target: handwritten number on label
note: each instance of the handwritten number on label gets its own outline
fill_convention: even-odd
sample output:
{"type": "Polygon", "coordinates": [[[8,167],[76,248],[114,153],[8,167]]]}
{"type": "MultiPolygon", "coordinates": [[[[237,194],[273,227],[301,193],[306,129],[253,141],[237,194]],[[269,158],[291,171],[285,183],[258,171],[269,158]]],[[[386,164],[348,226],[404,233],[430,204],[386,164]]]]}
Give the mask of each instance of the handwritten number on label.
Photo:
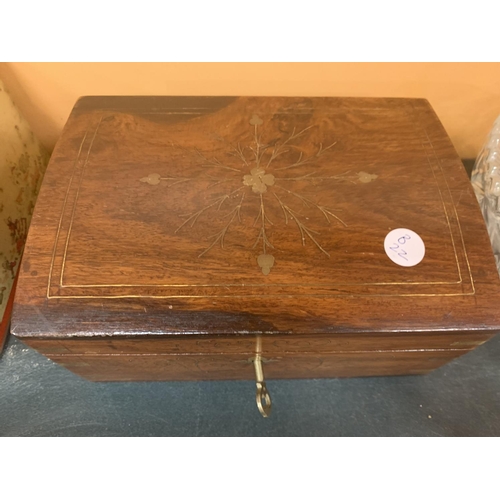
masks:
{"type": "Polygon", "coordinates": [[[397,240],[399,244],[395,243],[392,244],[394,245],[389,247],[392,251],[396,252],[398,256],[407,261],[409,260],[404,256],[408,255],[406,251],[404,249],[400,248],[400,245],[405,245],[406,241],[411,239],[411,236],[407,235],[403,235],[405,236],[402,236],[397,240]]]}
{"type": "Polygon", "coordinates": [[[403,267],[411,267],[420,263],[425,255],[425,245],[421,237],[416,233],[410,229],[404,228],[397,228],[390,231],[386,236],[384,240],[384,250],[388,257],[396,264],[403,267]]]}

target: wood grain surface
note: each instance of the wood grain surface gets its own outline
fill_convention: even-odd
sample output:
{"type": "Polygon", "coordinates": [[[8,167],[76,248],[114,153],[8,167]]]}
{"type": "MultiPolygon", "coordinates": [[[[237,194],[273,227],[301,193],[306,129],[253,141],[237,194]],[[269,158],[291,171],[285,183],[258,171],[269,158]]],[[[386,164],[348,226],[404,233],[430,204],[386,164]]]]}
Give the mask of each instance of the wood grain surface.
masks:
{"type": "MultiPolygon", "coordinates": [[[[244,357],[236,355],[137,355],[50,356],[52,360],[84,378],[95,381],[121,381],[176,380],[180,381],[195,380],[250,380],[255,378],[254,368],[252,363],[253,357],[244,357]]],[[[346,377],[404,375],[417,375],[424,374],[468,352],[457,350],[434,352],[402,352],[332,353],[314,355],[298,354],[263,358],[263,370],[267,379],[288,379],[346,377]]]]}
{"type": "Polygon", "coordinates": [[[427,101],[415,99],[172,97],[85,97],[78,101],[51,159],[34,214],[21,271],[12,324],[12,333],[58,362],[67,355],[67,366],[76,368],[76,359],[95,367],[79,371],[93,379],[175,378],[155,355],[217,354],[209,376],[193,368],[192,377],[237,378],[220,360],[253,352],[256,335],[262,336],[263,354],[283,355],[287,361],[276,365],[275,376],[307,376],[306,359],[330,359],[314,376],[341,376],[400,373],[431,369],[485,341],[500,328],[499,282],[486,229],[468,178],[450,140],[427,101]],[[425,258],[415,267],[399,267],[386,256],[383,243],[388,231],[405,227],[419,234],[425,242],[425,258]]]}

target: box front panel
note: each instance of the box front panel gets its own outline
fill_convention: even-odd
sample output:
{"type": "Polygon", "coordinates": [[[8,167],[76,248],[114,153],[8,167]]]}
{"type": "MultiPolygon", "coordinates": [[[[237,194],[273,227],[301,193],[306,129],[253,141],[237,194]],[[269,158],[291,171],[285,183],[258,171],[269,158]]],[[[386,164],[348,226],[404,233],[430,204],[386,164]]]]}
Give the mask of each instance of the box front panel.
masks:
{"type": "MultiPolygon", "coordinates": [[[[51,355],[51,359],[78,375],[93,381],[144,381],[223,380],[255,380],[253,357],[245,357],[241,355],[172,355],[161,354],[141,355],[107,355],[83,355],[63,356],[51,355]]],[[[288,379],[373,376],[408,375],[424,374],[468,352],[467,350],[439,351],[429,352],[390,352],[307,354],[292,354],[263,358],[263,369],[266,379],[288,379]]]]}

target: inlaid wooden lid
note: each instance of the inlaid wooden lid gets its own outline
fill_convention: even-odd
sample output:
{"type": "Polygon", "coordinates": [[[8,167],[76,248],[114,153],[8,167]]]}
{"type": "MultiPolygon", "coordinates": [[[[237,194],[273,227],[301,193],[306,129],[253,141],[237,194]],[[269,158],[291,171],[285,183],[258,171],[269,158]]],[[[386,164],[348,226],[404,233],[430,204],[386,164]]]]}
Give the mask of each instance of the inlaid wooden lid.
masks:
{"type": "Polygon", "coordinates": [[[25,252],[13,320],[13,332],[20,336],[57,336],[119,334],[296,332],[301,333],[463,330],[492,330],[500,327],[499,282],[485,226],[465,170],[439,120],[425,99],[160,97],[84,97],[77,102],[52,157],[37,204],[25,252]],[[418,257],[408,240],[422,240],[418,257]]]}

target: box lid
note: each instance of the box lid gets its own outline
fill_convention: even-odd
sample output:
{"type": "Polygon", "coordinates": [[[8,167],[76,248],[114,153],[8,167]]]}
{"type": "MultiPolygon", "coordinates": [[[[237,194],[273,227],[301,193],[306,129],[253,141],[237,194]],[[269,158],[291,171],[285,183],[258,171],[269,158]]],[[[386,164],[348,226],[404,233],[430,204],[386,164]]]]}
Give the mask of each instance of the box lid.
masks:
{"type": "Polygon", "coordinates": [[[120,335],[200,333],[295,333],[491,330],[500,327],[499,282],[486,229],[467,175],[448,137],[428,102],[420,99],[216,97],[84,97],[77,102],[53,154],[40,193],[26,247],[13,318],[13,333],[19,336],[120,335]],[[409,246],[421,237],[424,247],[409,246]]]}

